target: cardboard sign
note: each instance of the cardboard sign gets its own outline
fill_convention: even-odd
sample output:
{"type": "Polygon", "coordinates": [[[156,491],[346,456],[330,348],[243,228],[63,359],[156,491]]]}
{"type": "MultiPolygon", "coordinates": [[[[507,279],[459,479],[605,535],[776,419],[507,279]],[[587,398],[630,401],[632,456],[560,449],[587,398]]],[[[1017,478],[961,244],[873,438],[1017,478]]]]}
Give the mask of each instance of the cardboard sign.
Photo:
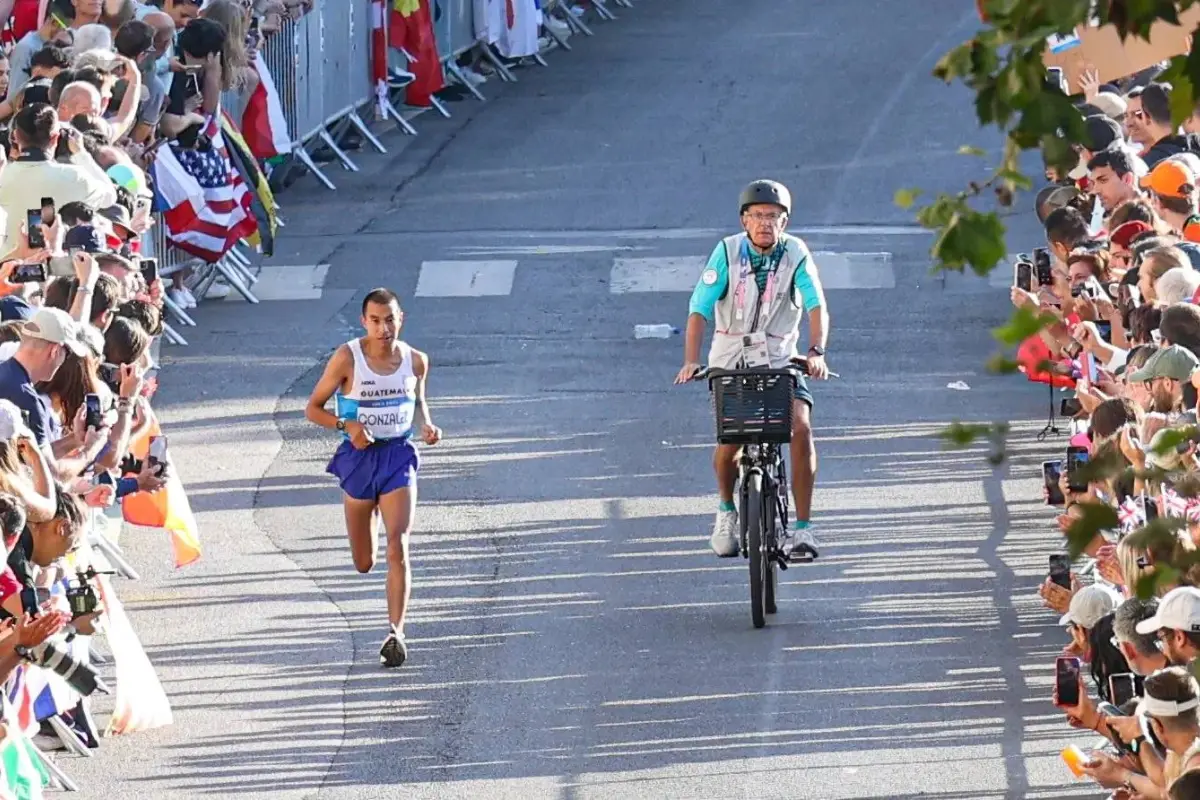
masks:
{"type": "Polygon", "coordinates": [[[1080,77],[1091,68],[1097,70],[1101,83],[1110,82],[1132,75],[1169,58],[1188,52],[1188,38],[1200,22],[1200,6],[1195,6],[1179,15],[1181,24],[1177,26],[1158,21],[1151,29],[1149,41],[1135,36],[1128,36],[1123,44],[1115,27],[1111,25],[1097,26],[1094,19],[1089,25],[1078,27],[1074,33],[1049,37],[1043,59],[1046,67],[1057,67],[1062,69],[1072,95],[1081,93],[1080,77]]]}

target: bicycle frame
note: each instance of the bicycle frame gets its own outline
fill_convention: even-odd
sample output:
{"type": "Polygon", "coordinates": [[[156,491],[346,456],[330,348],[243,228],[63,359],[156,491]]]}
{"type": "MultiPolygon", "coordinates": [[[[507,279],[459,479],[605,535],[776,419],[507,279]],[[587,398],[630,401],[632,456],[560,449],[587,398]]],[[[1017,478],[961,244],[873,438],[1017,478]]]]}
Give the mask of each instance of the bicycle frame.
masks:
{"type": "MultiPolygon", "coordinates": [[[[774,498],[774,507],[770,518],[777,523],[769,534],[771,555],[782,568],[787,569],[786,554],[779,553],[777,535],[780,530],[786,531],[789,521],[788,486],[786,469],[781,446],[772,443],[744,445],[739,456],[739,493],[740,507],[744,509],[747,502],[746,490],[748,476],[754,472],[762,474],[763,499],[774,498]]],[[[749,558],[747,535],[743,531],[740,535],[740,548],[743,558],[749,558]]]]}

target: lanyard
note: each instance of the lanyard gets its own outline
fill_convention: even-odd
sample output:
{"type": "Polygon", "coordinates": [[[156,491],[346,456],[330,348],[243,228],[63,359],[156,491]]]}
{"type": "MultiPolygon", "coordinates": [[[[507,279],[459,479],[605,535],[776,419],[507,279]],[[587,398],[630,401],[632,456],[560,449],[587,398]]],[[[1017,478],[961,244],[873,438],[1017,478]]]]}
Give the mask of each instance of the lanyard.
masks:
{"type": "Polygon", "coordinates": [[[748,283],[752,283],[756,292],[753,310],[753,322],[748,332],[753,333],[766,324],[772,308],[777,273],[787,248],[780,242],[769,256],[764,257],[768,260],[766,267],[768,273],[764,288],[758,292],[758,284],[752,264],[749,237],[742,241],[740,252],[740,269],[739,284],[735,300],[737,304],[737,319],[742,319],[744,315],[745,297],[748,283]]]}

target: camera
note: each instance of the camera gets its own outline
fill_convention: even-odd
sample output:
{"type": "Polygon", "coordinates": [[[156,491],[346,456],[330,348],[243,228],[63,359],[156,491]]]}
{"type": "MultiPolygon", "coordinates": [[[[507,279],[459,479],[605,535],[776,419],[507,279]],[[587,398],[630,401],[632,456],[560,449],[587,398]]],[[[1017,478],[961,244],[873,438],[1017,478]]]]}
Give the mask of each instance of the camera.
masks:
{"type": "Polygon", "coordinates": [[[99,604],[99,598],[90,581],[100,574],[112,575],[117,573],[111,571],[101,572],[89,567],[86,571],[82,570],[77,571],[76,578],[78,585],[69,587],[66,591],[66,598],[74,619],[95,612],[99,604]]]}
{"type": "Polygon", "coordinates": [[[105,694],[112,694],[111,690],[91,666],[87,663],[76,658],[72,653],[68,642],[65,638],[48,640],[34,648],[17,647],[17,654],[28,661],[57,674],[76,691],[85,696],[89,696],[98,690],[105,694]]]}

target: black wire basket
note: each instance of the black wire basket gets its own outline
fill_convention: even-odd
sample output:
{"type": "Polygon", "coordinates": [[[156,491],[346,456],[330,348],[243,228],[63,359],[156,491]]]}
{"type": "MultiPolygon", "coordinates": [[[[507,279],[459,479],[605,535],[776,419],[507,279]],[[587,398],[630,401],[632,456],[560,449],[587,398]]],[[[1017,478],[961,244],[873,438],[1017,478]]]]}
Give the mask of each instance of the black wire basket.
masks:
{"type": "Polygon", "coordinates": [[[750,371],[740,371],[713,377],[710,382],[714,400],[717,441],[722,444],[785,444],[790,441],[792,429],[792,401],[794,396],[795,376],[787,371],[754,372],[750,371]]]}

